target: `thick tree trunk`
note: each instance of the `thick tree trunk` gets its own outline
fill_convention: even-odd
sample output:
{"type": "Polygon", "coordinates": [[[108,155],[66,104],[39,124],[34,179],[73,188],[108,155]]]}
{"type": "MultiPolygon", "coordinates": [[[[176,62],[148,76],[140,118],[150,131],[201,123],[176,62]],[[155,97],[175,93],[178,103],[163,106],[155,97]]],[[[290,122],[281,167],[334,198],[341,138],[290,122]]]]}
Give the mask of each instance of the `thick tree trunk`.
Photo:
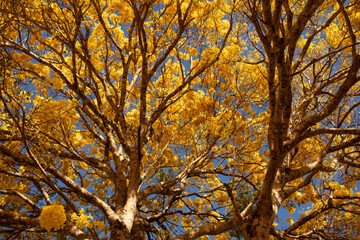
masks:
{"type": "Polygon", "coordinates": [[[120,223],[111,224],[110,231],[110,240],[145,240],[146,238],[146,225],[144,221],[140,218],[136,217],[130,234],[126,227],[120,223]]]}
{"type": "Polygon", "coordinates": [[[247,225],[243,227],[242,232],[246,240],[265,240],[269,239],[270,232],[272,224],[275,218],[275,215],[270,212],[269,213],[263,212],[259,212],[259,210],[254,213],[254,214],[252,218],[247,225]]]}
{"type": "Polygon", "coordinates": [[[116,224],[111,224],[110,227],[110,240],[127,240],[131,239],[130,236],[130,234],[125,227],[120,224],[120,222],[116,224]]]}
{"type": "Polygon", "coordinates": [[[109,239],[112,240],[145,240],[146,236],[146,233],[140,228],[134,228],[130,235],[127,230],[123,229],[117,229],[114,227],[112,227],[110,233],[111,231],[111,234],[109,239]]]}
{"type": "Polygon", "coordinates": [[[280,193],[283,187],[282,176],[278,171],[275,178],[275,179],[271,185],[272,190],[270,195],[265,195],[261,196],[257,205],[257,207],[250,220],[242,229],[242,232],[246,240],[265,240],[269,239],[270,233],[272,226],[282,202],[282,197],[280,193]]]}
{"type": "Polygon", "coordinates": [[[137,216],[135,219],[135,220],[131,233],[131,240],[145,240],[146,238],[146,231],[148,230],[146,224],[147,226],[147,222],[144,221],[144,220],[137,216]]]}
{"type": "Polygon", "coordinates": [[[111,228],[111,234],[109,239],[112,240],[145,240],[146,236],[146,232],[139,228],[133,229],[133,230],[130,235],[127,230],[121,229],[111,228]]]}

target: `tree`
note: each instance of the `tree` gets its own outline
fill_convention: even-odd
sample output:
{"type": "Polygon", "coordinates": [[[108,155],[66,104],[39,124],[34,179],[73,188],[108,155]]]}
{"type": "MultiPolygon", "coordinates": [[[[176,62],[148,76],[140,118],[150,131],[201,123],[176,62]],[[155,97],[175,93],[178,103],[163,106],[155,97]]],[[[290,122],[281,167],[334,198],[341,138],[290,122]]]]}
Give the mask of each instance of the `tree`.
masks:
{"type": "Polygon", "coordinates": [[[360,175],[359,83],[359,1],[230,0],[225,1],[171,0],[65,0],[21,0],[1,2],[0,43],[1,72],[0,105],[2,109],[0,133],[0,233],[3,238],[116,239],[204,239],[211,234],[216,239],[242,238],[254,239],[356,239],[360,230],[358,226],[360,195],[356,187],[360,175]],[[290,215],[285,225],[278,212],[281,207],[300,216],[290,215]]]}

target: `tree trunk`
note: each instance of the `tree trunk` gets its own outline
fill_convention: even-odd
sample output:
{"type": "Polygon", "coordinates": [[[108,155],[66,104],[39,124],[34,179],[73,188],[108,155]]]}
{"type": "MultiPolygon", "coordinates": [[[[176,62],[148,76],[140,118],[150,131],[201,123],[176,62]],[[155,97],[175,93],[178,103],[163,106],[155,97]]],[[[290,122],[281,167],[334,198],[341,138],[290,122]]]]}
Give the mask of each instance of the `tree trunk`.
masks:
{"type": "Polygon", "coordinates": [[[146,238],[146,231],[148,230],[146,225],[147,225],[145,221],[141,218],[138,215],[135,219],[135,220],[131,233],[131,240],[145,240],[146,238]]]}
{"type": "Polygon", "coordinates": [[[119,224],[115,224],[111,225],[110,230],[110,240],[127,240],[131,239],[129,233],[125,227],[121,226],[120,222],[119,224]]]}
{"type": "Polygon", "coordinates": [[[111,224],[110,231],[110,240],[145,240],[146,238],[146,225],[144,221],[140,218],[136,217],[130,234],[129,232],[125,226],[120,223],[121,222],[111,224]]]}
{"type": "Polygon", "coordinates": [[[271,194],[261,196],[257,204],[257,207],[250,221],[243,227],[241,229],[245,239],[248,240],[265,240],[269,239],[270,233],[272,226],[282,202],[281,192],[284,186],[282,174],[278,171],[274,180],[271,185],[271,194]]]}
{"type": "Polygon", "coordinates": [[[145,240],[146,236],[146,233],[139,227],[134,228],[130,235],[126,229],[117,229],[114,227],[112,227],[110,233],[111,231],[111,234],[109,239],[112,240],[145,240]]]}
{"type": "Polygon", "coordinates": [[[269,239],[270,232],[272,224],[275,218],[275,215],[270,212],[266,213],[267,212],[259,212],[262,210],[258,209],[254,214],[252,218],[247,225],[243,227],[242,230],[243,235],[246,240],[265,240],[269,239]]]}

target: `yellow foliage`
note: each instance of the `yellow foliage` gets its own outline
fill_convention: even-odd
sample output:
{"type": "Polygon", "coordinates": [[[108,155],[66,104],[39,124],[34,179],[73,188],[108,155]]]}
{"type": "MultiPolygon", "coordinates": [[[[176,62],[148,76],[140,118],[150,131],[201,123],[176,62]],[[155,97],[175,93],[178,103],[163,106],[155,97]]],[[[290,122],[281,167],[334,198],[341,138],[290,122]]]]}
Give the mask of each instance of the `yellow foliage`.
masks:
{"type": "Polygon", "coordinates": [[[294,222],[292,218],[293,217],[287,217],[287,222],[290,222],[288,223],[293,224],[294,222]]]}
{"type": "MultiPolygon", "coordinates": [[[[213,223],[225,220],[225,213],[233,213],[233,207],[223,182],[232,183],[234,195],[242,210],[252,200],[257,208],[266,197],[281,196],[289,197],[272,203],[283,203],[290,214],[298,212],[297,205],[313,203],[312,207],[304,216],[312,211],[321,209],[329,199],[329,192],[337,196],[352,196],[359,176],[357,168],[358,160],[357,144],[347,149],[346,145],[357,141],[357,134],[332,133],[336,125],[345,128],[352,126],[358,110],[345,115],[358,100],[359,85],[346,89],[349,73],[355,68],[354,80],[358,73],[357,65],[352,67],[357,45],[351,42],[359,39],[359,5],[355,0],[343,1],[348,20],[343,12],[337,14],[340,1],[324,1],[309,20],[302,10],[312,1],[269,1],[270,15],[276,12],[276,4],[281,3],[279,15],[274,15],[275,22],[264,17],[266,2],[248,5],[252,1],[190,0],[106,0],[91,1],[21,0],[18,8],[6,3],[0,10],[0,63],[9,61],[9,70],[1,63],[1,95],[0,204],[2,208],[17,206],[17,211],[25,216],[32,207],[31,200],[35,205],[48,200],[45,192],[59,202],[64,202],[56,187],[80,208],[79,212],[71,214],[71,220],[78,228],[93,227],[105,232],[111,228],[101,221],[113,208],[131,204],[130,197],[137,194],[142,197],[137,203],[140,217],[156,218],[162,212],[171,231],[182,224],[185,230],[207,223],[213,223]],[[89,198],[93,199],[91,213],[96,213],[96,221],[84,209],[89,198]],[[344,90],[346,98],[333,102],[339,90],[344,90]],[[349,166],[336,160],[337,155],[350,162],[349,166]],[[344,179],[326,184],[339,176],[344,179]],[[290,196],[286,195],[299,187],[298,191],[290,196]],[[104,204],[109,205],[109,211],[103,211],[104,204]],[[27,179],[34,180],[34,185],[26,183],[27,179]],[[322,159],[320,153],[328,154],[322,159]],[[306,128],[298,131],[297,126],[306,128]],[[304,27],[304,31],[295,36],[304,27]]],[[[64,228],[66,218],[63,205],[54,204],[44,207],[40,217],[40,225],[49,232],[64,228]]],[[[335,219],[351,219],[353,212],[358,212],[358,198],[350,199],[334,199],[333,204],[349,211],[342,215],[336,212],[322,213],[335,219]]],[[[298,228],[299,232],[314,225],[320,226],[328,224],[321,215],[298,228]]],[[[229,239],[229,233],[214,236],[215,239],[229,239]]],[[[254,211],[250,208],[246,222],[254,211]]],[[[286,219],[291,225],[294,221],[290,217],[286,219]]]]}
{"type": "Polygon", "coordinates": [[[294,213],[296,209],[293,207],[288,207],[287,210],[290,214],[293,214],[294,213]]]}
{"type": "Polygon", "coordinates": [[[106,224],[102,221],[98,221],[97,220],[93,221],[94,226],[98,228],[99,230],[103,230],[105,225],[106,224]]]}
{"type": "Polygon", "coordinates": [[[40,226],[48,231],[55,230],[55,231],[59,230],[63,228],[66,221],[65,209],[64,209],[63,205],[55,204],[53,204],[48,206],[44,206],[39,218],[40,222],[40,226]]]}
{"type": "MultiPolygon", "coordinates": [[[[92,223],[88,220],[94,218],[90,215],[92,214],[86,215],[84,210],[85,209],[81,208],[79,215],[75,213],[74,212],[71,216],[71,220],[74,221],[77,227],[82,229],[85,227],[91,227],[92,225],[92,223]]],[[[100,228],[101,227],[103,228],[105,223],[96,221],[96,226],[100,228]]],[[[95,222],[94,223],[95,225],[95,222]]]]}

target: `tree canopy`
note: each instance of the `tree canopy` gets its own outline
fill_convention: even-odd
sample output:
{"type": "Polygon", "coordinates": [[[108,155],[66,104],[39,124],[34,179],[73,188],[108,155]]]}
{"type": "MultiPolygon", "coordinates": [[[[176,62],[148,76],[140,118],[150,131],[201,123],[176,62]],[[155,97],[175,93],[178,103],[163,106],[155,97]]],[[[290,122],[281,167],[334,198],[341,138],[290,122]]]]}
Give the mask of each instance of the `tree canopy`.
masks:
{"type": "Polygon", "coordinates": [[[360,196],[358,181],[360,177],[360,73],[360,0],[207,0],[10,0],[0,2],[0,209],[0,236],[4,239],[180,239],[356,239],[360,232],[360,196]]]}

